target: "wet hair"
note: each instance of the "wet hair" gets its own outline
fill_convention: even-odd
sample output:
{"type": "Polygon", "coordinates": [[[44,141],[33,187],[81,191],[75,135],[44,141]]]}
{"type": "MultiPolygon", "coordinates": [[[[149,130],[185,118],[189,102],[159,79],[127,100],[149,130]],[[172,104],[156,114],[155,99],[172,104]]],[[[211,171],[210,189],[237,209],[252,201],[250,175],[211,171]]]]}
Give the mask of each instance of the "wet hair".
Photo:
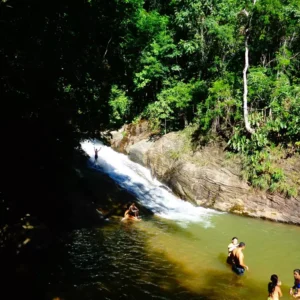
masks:
{"type": "Polygon", "coordinates": [[[238,239],[237,237],[233,237],[232,240],[233,241],[235,239],[239,240],[238,239]]]}
{"type": "Polygon", "coordinates": [[[240,248],[245,246],[246,244],[244,242],[240,242],[238,246],[239,248],[240,246],[240,248]]]}
{"type": "Polygon", "coordinates": [[[271,282],[268,283],[268,290],[270,296],[274,291],[276,286],[277,286],[278,282],[278,276],[276,274],[272,274],[270,278],[271,282]]]}

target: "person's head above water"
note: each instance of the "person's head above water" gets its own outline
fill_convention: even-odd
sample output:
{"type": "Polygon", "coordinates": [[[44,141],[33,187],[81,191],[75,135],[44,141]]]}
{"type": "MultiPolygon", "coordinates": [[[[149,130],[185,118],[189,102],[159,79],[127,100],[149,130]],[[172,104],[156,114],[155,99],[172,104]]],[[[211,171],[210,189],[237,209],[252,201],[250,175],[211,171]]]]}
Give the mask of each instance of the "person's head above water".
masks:
{"type": "Polygon", "coordinates": [[[240,242],[238,246],[238,247],[243,249],[244,247],[245,249],[246,244],[244,242],[240,242]]]}
{"type": "Polygon", "coordinates": [[[300,280],[300,269],[295,269],[293,272],[294,277],[296,280],[300,280]]]}
{"type": "Polygon", "coordinates": [[[233,237],[232,240],[233,245],[234,244],[238,244],[238,238],[237,237],[233,237]]]}
{"type": "Polygon", "coordinates": [[[271,282],[276,283],[277,286],[278,280],[278,276],[275,274],[273,274],[273,276],[272,274],[270,278],[271,282]]]}

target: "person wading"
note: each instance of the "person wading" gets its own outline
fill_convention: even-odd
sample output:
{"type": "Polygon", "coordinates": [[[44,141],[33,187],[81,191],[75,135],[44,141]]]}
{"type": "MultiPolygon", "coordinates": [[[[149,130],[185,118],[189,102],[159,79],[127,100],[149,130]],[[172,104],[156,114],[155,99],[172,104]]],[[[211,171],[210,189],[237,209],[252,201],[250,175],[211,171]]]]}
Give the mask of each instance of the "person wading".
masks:
{"type": "Polygon", "coordinates": [[[235,273],[239,275],[243,275],[245,271],[245,270],[249,270],[248,265],[247,267],[244,263],[244,255],[242,251],[244,250],[246,245],[245,244],[244,242],[240,242],[238,246],[231,252],[231,257],[230,255],[232,262],[232,269],[235,273]]]}
{"type": "Polygon", "coordinates": [[[294,280],[294,286],[290,288],[290,295],[293,295],[294,298],[300,298],[300,269],[295,269],[293,272],[295,282],[294,280]]]}
{"type": "Polygon", "coordinates": [[[268,283],[268,291],[269,295],[268,300],[279,300],[279,296],[280,298],[282,295],[281,289],[280,287],[281,283],[278,279],[278,276],[276,274],[272,274],[270,280],[272,281],[268,283]]]}

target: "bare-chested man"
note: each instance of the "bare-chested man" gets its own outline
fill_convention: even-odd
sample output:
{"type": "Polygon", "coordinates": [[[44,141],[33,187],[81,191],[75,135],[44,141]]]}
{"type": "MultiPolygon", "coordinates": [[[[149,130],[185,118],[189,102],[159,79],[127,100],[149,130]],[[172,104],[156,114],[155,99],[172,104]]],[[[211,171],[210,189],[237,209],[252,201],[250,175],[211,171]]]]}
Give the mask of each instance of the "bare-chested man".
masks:
{"type": "Polygon", "coordinates": [[[233,265],[232,264],[232,269],[235,273],[239,275],[243,275],[245,271],[245,270],[249,270],[248,265],[247,267],[244,263],[244,258],[243,249],[245,249],[245,244],[244,242],[240,242],[238,246],[231,252],[231,256],[233,265]]]}

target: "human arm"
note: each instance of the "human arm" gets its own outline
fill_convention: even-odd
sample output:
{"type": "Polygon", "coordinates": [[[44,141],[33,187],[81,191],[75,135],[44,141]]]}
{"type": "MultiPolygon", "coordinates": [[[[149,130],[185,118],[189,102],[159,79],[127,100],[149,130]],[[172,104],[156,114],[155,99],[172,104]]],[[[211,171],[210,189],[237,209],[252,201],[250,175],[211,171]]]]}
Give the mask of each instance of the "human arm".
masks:
{"type": "Polygon", "coordinates": [[[299,288],[297,294],[294,294],[293,297],[296,298],[300,298],[300,290],[299,288]]]}
{"type": "Polygon", "coordinates": [[[290,292],[289,290],[290,295],[293,295],[295,293],[293,291],[296,287],[296,282],[294,282],[294,285],[290,288],[290,292]]]}
{"type": "Polygon", "coordinates": [[[244,264],[244,257],[243,253],[240,253],[239,258],[238,256],[239,260],[239,265],[243,267],[244,269],[249,270],[248,266],[244,264]]]}
{"type": "Polygon", "coordinates": [[[276,290],[277,290],[279,296],[282,297],[282,292],[280,287],[278,286],[276,286],[276,290]]]}

